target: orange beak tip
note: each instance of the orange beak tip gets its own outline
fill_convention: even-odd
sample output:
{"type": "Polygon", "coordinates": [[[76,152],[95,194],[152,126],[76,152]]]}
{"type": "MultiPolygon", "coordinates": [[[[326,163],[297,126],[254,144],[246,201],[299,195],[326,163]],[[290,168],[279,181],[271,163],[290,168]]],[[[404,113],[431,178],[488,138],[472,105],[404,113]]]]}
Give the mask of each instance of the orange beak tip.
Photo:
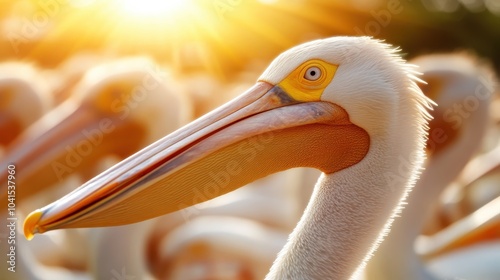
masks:
{"type": "Polygon", "coordinates": [[[27,218],[25,219],[23,229],[24,227],[24,234],[27,240],[29,240],[33,239],[35,233],[38,233],[38,223],[43,213],[40,209],[37,209],[29,214],[27,218]]]}

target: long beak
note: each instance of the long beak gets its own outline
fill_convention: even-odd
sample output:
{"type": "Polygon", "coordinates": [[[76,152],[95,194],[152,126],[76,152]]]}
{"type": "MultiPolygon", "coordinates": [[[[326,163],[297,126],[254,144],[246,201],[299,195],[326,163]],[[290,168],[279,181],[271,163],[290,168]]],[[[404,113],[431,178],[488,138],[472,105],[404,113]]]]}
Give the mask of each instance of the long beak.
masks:
{"type": "MultiPolygon", "coordinates": [[[[100,114],[88,106],[81,106],[75,109],[62,108],[56,112],[65,116],[62,121],[54,125],[48,130],[41,132],[28,133],[9,147],[1,165],[15,164],[17,169],[16,182],[19,186],[16,190],[16,199],[20,202],[51,186],[63,181],[71,175],[77,173],[85,175],[85,172],[89,173],[103,156],[119,152],[124,153],[123,158],[140,149],[139,143],[142,139],[141,126],[130,120],[121,120],[113,116],[107,117],[100,114]],[[135,133],[125,133],[131,130],[135,133]]],[[[7,199],[7,183],[2,181],[8,178],[6,168],[2,170],[0,199],[3,207],[7,199]]],[[[33,128],[37,129],[43,124],[35,123],[33,128]]]]}
{"type": "Polygon", "coordinates": [[[369,146],[369,137],[366,131],[351,123],[345,110],[334,104],[322,101],[301,103],[292,98],[278,86],[263,82],[259,82],[238,98],[167,136],[109,169],[58,201],[31,213],[25,221],[24,227],[25,235],[29,239],[36,233],[62,228],[110,226],[132,223],[170,213],[224,194],[257,179],[276,172],[295,167],[314,167],[329,174],[359,162],[367,153],[369,146]]]}

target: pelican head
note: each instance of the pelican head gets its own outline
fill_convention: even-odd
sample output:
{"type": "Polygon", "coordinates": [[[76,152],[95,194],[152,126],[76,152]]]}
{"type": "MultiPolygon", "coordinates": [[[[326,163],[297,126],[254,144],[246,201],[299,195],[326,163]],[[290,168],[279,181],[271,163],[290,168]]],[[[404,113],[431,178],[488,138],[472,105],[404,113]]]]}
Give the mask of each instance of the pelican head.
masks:
{"type": "MultiPolygon", "coordinates": [[[[76,88],[72,97],[76,103],[80,104],[79,108],[89,107],[100,119],[109,118],[116,120],[133,120],[143,127],[145,136],[148,140],[146,144],[158,139],[179,126],[188,122],[191,117],[189,106],[186,105],[187,101],[178,92],[178,85],[171,78],[169,73],[152,60],[146,57],[130,57],[106,63],[91,69],[76,88]]],[[[128,137],[133,138],[137,136],[131,133],[128,137]]]]}
{"type": "Polygon", "coordinates": [[[50,108],[51,104],[48,84],[42,79],[36,68],[29,64],[17,62],[0,63],[0,131],[3,131],[0,135],[0,146],[6,146],[12,142],[23,130],[39,118],[50,108]]]}
{"type": "MultiPolygon", "coordinates": [[[[237,98],[160,140],[104,172],[63,198],[30,214],[25,221],[24,227],[27,238],[52,229],[119,225],[136,222],[179,210],[226,193],[269,174],[294,167],[313,167],[324,171],[301,221],[291,236],[291,240],[299,239],[309,245],[294,243],[283,250],[300,254],[301,249],[313,253],[308,246],[326,246],[323,252],[329,251],[332,239],[343,245],[356,264],[336,264],[333,256],[327,263],[340,274],[352,272],[365,256],[369,248],[375,247],[400,201],[414,182],[424,157],[427,110],[431,103],[417,87],[412,69],[385,43],[365,37],[336,37],[302,44],[287,51],[276,58],[258,79],[256,84],[237,98]],[[392,188],[387,187],[387,173],[399,167],[400,182],[392,188]],[[361,227],[362,223],[368,230],[348,230],[347,226],[361,227]],[[403,168],[398,165],[402,160],[406,161],[403,168]]],[[[311,255],[320,264],[328,259],[323,255],[311,255]]],[[[296,269],[299,273],[313,269],[298,265],[296,269]]],[[[287,254],[282,252],[279,258],[286,258],[287,254]]]]}
{"type": "Polygon", "coordinates": [[[17,196],[24,199],[40,191],[65,180],[71,175],[78,174],[87,180],[100,172],[95,171],[100,160],[108,156],[117,156],[120,160],[130,155],[189,121],[190,116],[186,99],[176,93],[174,82],[169,82],[168,75],[147,57],[133,57],[102,64],[90,70],[76,88],[74,93],[67,101],[56,108],[30,127],[22,137],[8,149],[2,164],[15,163],[23,172],[17,176],[17,181],[24,186],[17,189],[17,196]]]}

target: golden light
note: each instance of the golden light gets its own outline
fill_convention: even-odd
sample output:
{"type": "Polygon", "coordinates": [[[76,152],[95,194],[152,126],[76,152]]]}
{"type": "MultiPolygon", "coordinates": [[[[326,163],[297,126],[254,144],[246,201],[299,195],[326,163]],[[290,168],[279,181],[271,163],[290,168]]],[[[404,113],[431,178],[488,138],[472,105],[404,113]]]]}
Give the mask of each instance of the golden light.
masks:
{"type": "MultiPolygon", "coordinates": [[[[73,54],[91,49],[118,55],[149,54],[181,73],[186,73],[206,70],[220,77],[227,77],[261,64],[274,57],[281,51],[301,42],[322,36],[325,31],[346,34],[352,31],[352,9],[335,1],[325,3],[321,6],[305,5],[303,1],[254,0],[141,0],[81,0],[53,1],[58,4],[38,5],[36,0],[27,0],[31,7],[22,13],[16,12],[19,25],[15,33],[10,27],[8,34],[15,34],[19,45],[17,52],[21,53],[23,57],[35,59],[46,65],[56,65],[73,54]],[[33,39],[33,30],[38,31],[42,35],[33,39]],[[27,31],[31,32],[25,39],[27,31]],[[54,47],[60,51],[54,52],[54,47]]],[[[5,49],[11,45],[8,40],[5,49]]],[[[0,58],[2,49],[0,44],[0,58]]]]}
{"type": "Polygon", "coordinates": [[[170,16],[174,15],[186,9],[190,6],[189,0],[168,0],[164,1],[150,0],[144,0],[140,1],[132,0],[117,0],[117,6],[121,8],[124,12],[131,16],[147,17],[170,16]]]}

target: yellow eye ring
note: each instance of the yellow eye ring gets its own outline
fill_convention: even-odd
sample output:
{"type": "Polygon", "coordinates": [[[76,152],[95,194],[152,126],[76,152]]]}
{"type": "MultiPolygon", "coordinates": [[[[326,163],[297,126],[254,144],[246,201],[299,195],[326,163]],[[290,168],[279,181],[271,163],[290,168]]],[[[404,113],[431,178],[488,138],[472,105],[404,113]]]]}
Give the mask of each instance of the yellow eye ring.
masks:
{"type": "Polygon", "coordinates": [[[320,100],[321,95],[326,87],[332,80],[337,70],[338,66],[319,59],[312,59],[300,65],[281,81],[278,85],[297,101],[315,101],[320,100]]]}

